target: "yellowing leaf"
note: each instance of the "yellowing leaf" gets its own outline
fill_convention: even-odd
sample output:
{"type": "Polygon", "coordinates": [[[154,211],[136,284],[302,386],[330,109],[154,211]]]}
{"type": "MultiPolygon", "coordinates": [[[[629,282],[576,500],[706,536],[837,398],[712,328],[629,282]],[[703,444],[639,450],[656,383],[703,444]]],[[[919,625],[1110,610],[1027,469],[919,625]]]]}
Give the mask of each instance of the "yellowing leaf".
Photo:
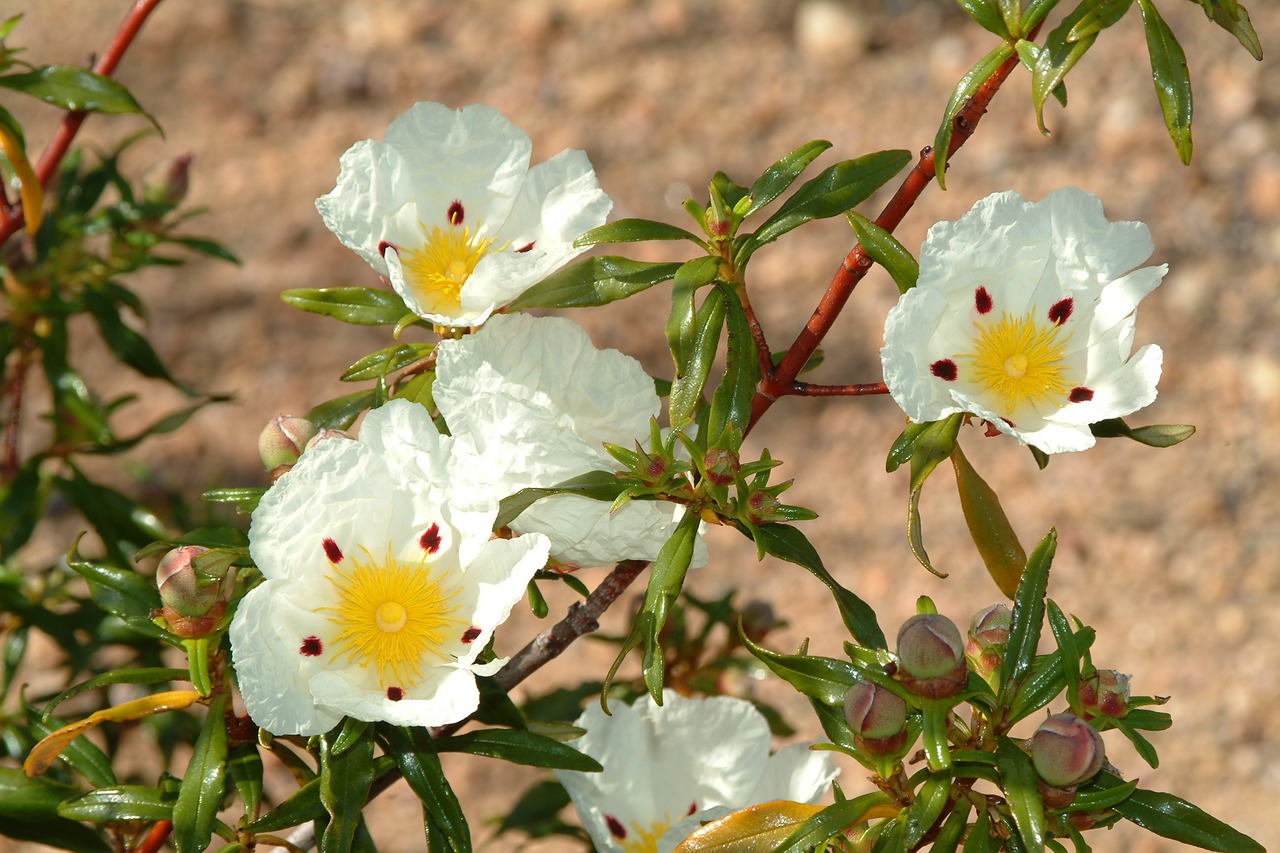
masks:
{"type": "Polygon", "coordinates": [[[66,748],[78,737],[99,723],[131,721],[159,713],[187,708],[202,697],[195,690],[180,690],[160,693],[101,710],[78,722],[66,726],[50,734],[35,745],[22,766],[28,778],[43,774],[66,748]]]}
{"type": "Polygon", "coordinates": [[[804,821],[820,811],[824,807],[789,801],[780,800],[748,807],[707,824],[692,834],[676,848],[675,853],[771,853],[804,821]]]}
{"type": "Polygon", "coordinates": [[[0,145],[19,183],[19,189],[27,233],[34,236],[41,226],[43,218],[44,190],[33,169],[18,138],[12,135],[0,123],[0,145]]]}

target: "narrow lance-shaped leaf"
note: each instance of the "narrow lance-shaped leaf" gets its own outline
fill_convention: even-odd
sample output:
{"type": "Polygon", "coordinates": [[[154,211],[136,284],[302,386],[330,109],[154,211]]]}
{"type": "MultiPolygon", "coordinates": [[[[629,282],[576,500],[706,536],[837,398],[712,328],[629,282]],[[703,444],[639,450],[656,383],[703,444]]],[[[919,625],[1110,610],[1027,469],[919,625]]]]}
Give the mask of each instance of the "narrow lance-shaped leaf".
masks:
{"type": "Polygon", "coordinates": [[[583,248],[605,243],[674,240],[689,240],[706,249],[706,243],[694,234],[680,227],[662,222],[637,218],[625,218],[590,229],[574,241],[574,247],[583,248]]]}
{"type": "Polygon", "coordinates": [[[881,792],[875,792],[839,802],[827,807],[799,826],[774,853],[797,853],[814,847],[867,817],[887,817],[897,811],[888,795],[881,792]]]}
{"type": "Polygon", "coordinates": [[[751,404],[760,375],[758,354],[744,306],[739,296],[732,288],[723,285],[716,288],[722,293],[726,308],[725,327],[728,335],[725,372],[721,382],[713,394],[708,421],[708,435],[714,439],[730,428],[738,434],[745,434],[751,411],[751,404]]]}
{"type": "Polygon", "coordinates": [[[941,577],[947,577],[933,566],[923,545],[922,525],[919,510],[919,502],[924,482],[942,460],[948,458],[956,447],[956,440],[963,418],[963,414],[957,413],[945,419],[927,424],[913,437],[911,444],[908,513],[908,541],[914,556],[930,572],[941,577]]]}
{"type": "Polygon", "coordinates": [[[528,766],[569,770],[581,772],[599,772],[602,768],[598,761],[563,743],[531,731],[514,729],[486,729],[443,739],[437,742],[438,752],[460,752],[496,758],[510,763],[528,766]]]}
{"type": "Polygon", "coordinates": [[[1094,44],[1100,31],[1120,20],[1131,5],[1133,0],[1092,0],[1092,2],[1083,2],[1046,36],[1043,46],[1034,52],[1034,63],[1029,65],[1032,75],[1032,95],[1039,128],[1042,133],[1048,134],[1043,117],[1043,108],[1048,98],[1063,82],[1067,74],[1094,44]]]}
{"type": "Polygon", "coordinates": [[[595,499],[606,502],[611,502],[619,496],[624,489],[624,485],[612,472],[600,470],[585,473],[552,487],[544,488],[526,488],[502,500],[499,505],[499,511],[494,523],[495,530],[508,526],[526,509],[539,499],[556,494],[571,494],[595,499]]]}
{"type": "Polygon", "coordinates": [[[175,846],[180,853],[199,853],[209,846],[218,812],[222,805],[225,784],[228,742],[225,715],[227,695],[221,692],[211,704],[183,778],[173,810],[173,835],[175,846]]]}
{"type": "Polygon", "coordinates": [[[1244,6],[1235,0],[1197,0],[1209,18],[1236,38],[1254,59],[1261,61],[1264,57],[1260,40],[1252,24],[1248,13],[1244,6]]]}
{"type": "Polygon", "coordinates": [[[11,840],[36,842],[42,845],[84,853],[111,853],[111,849],[97,831],[59,815],[58,809],[62,802],[78,793],[76,786],[60,784],[43,778],[28,779],[18,768],[0,767],[0,826],[5,837],[11,840]]]}
{"type": "Polygon", "coordinates": [[[956,477],[962,511],[972,539],[989,573],[1003,594],[1013,599],[1027,559],[1026,553],[1005,513],[995,492],[973,469],[957,443],[951,456],[956,477]]]}
{"type": "Polygon", "coordinates": [[[522,310],[532,308],[594,307],[611,303],[643,291],[658,283],[672,279],[681,264],[673,262],[643,262],[615,256],[596,256],[574,263],[554,273],[525,291],[510,304],[510,310],[522,310]]]}
{"type": "Polygon", "coordinates": [[[919,264],[908,250],[889,232],[866,217],[854,211],[850,211],[847,216],[860,244],[872,260],[879,264],[892,276],[901,294],[905,293],[916,285],[919,273],[919,264]]]}
{"type": "Polygon", "coordinates": [[[707,297],[698,309],[694,319],[693,335],[671,387],[669,410],[670,422],[674,429],[684,429],[694,422],[718,349],[724,326],[727,298],[721,288],[715,288],[707,297]]]}
{"type": "MultiPolygon", "coordinates": [[[[1116,811],[1130,821],[1158,835],[1185,844],[1222,853],[1265,853],[1264,846],[1225,823],[1213,817],[1194,805],[1171,794],[1138,788],[1128,798],[1112,806],[1116,811]]],[[[1104,769],[1099,776],[1099,783],[1114,787],[1125,783],[1104,769]]]]}
{"type": "Polygon", "coordinates": [[[1030,670],[1036,655],[1036,650],[1043,626],[1048,578],[1057,543],[1057,531],[1051,529],[1032,552],[1016,593],[1011,627],[1007,643],[1003,671],[1004,678],[1000,691],[1002,703],[1012,697],[1023,679],[1030,670]]]}
{"type": "Polygon", "coordinates": [[[1040,792],[1038,775],[1029,755],[1008,738],[1002,736],[997,740],[996,757],[1001,777],[1001,785],[1008,801],[1019,836],[1028,850],[1043,850],[1045,837],[1045,822],[1044,805],[1040,792]]]}
{"type": "Polygon", "coordinates": [[[155,122],[123,85],[107,77],[80,67],[52,64],[27,72],[0,76],[0,86],[19,91],[68,111],[82,111],[112,114],[140,113],[155,122]]]}
{"type": "Polygon", "coordinates": [[[700,523],[697,514],[686,512],[671,537],[660,550],[651,570],[642,612],[651,616],[644,638],[645,644],[642,666],[646,687],[656,703],[661,705],[664,676],[664,658],[659,638],[670,606],[679,593],[693,556],[700,523]]]}
{"type": "Polygon", "coordinates": [[[321,745],[320,799],[330,817],[320,842],[320,849],[328,853],[344,853],[352,848],[361,821],[375,772],[373,758],[374,748],[373,729],[370,724],[348,719],[335,736],[333,731],[323,737],[321,745]]]}
{"type": "Polygon", "coordinates": [[[774,200],[792,184],[814,159],[831,147],[832,143],[826,140],[814,140],[804,144],[778,160],[755,181],[750,189],[751,202],[742,215],[746,218],[774,200]]]}
{"type": "Polygon", "coordinates": [[[1151,0],[1138,0],[1142,15],[1155,86],[1167,129],[1182,162],[1188,165],[1192,155],[1191,127],[1193,110],[1191,85],[1185,53],[1172,31],[1161,17],[1151,0]]]}
{"type": "Polygon", "coordinates": [[[286,290],[280,295],[283,301],[301,310],[333,317],[348,323],[364,325],[397,324],[406,314],[413,314],[395,292],[364,287],[344,287],[337,288],[311,289],[307,288],[286,290]]]}
{"type": "Polygon", "coordinates": [[[443,771],[430,734],[426,729],[407,727],[387,727],[380,729],[387,741],[388,752],[394,756],[409,786],[423,803],[425,812],[429,815],[428,826],[435,829],[441,838],[430,840],[438,849],[456,851],[471,851],[471,846],[469,829],[460,805],[443,771]]]}
{"type": "Polygon", "coordinates": [[[959,113],[987,79],[1008,59],[1014,54],[1014,48],[1006,42],[1002,42],[976,64],[961,78],[953,92],[946,108],[943,119],[936,134],[933,148],[934,164],[939,187],[945,190],[945,172],[950,154],[950,146],[954,129],[954,122],[959,113]]]}
{"type": "Polygon", "coordinates": [[[1001,7],[996,0],[958,0],[959,5],[973,20],[986,30],[1003,39],[1009,37],[1010,33],[1003,16],[1001,7]]]}

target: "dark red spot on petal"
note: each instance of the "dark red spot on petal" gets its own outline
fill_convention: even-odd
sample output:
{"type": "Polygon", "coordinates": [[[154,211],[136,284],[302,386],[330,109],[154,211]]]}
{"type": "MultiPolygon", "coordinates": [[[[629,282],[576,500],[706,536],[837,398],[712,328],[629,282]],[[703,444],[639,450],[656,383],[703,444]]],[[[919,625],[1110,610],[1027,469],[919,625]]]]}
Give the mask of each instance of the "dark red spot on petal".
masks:
{"type": "Polygon", "coordinates": [[[610,833],[617,839],[622,840],[626,838],[627,834],[626,830],[618,819],[611,815],[605,815],[606,823],[610,833]]]}
{"type": "Polygon", "coordinates": [[[399,247],[394,244],[387,241],[380,241],[377,249],[379,257],[385,258],[386,251],[389,249],[395,250],[398,255],[399,247]]]}
{"type": "Polygon", "coordinates": [[[980,287],[975,290],[975,308],[979,314],[986,314],[993,308],[993,299],[988,290],[984,287],[980,287]]]}
{"type": "Polygon", "coordinates": [[[299,649],[299,653],[305,656],[314,657],[323,654],[323,642],[319,637],[312,635],[304,638],[301,643],[299,649]]]}
{"type": "Polygon", "coordinates": [[[1093,390],[1083,386],[1079,386],[1069,391],[1069,400],[1074,403],[1086,402],[1092,400],[1094,396],[1093,390]]]}
{"type": "Polygon", "coordinates": [[[518,253],[524,253],[529,251],[533,249],[536,241],[532,241],[520,248],[515,250],[518,253]]]}
{"type": "Polygon", "coordinates": [[[404,693],[403,689],[397,686],[389,686],[386,691],[386,695],[389,700],[393,702],[401,701],[404,697],[404,693]]]}
{"type": "Polygon", "coordinates": [[[464,209],[460,200],[454,200],[448,208],[447,215],[450,224],[456,226],[462,224],[464,219],[464,209]]]}
{"type": "Polygon", "coordinates": [[[1048,318],[1056,325],[1061,326],[1072,314],[1074,300],[1070,296],[1055,303],[1048,311],[1048,318]]]}
{"type": "Polygon", "coordinates": [[[438,524],[433,523],[420,537],[419,543],[422,548],[429,553],[433,554],[438,551],[442,543],[438,524]]]}
{"type": "Polygon", "coordinates": [[[942,359],[933,363],[930,368],[933,375],[948,382],[955,381],[958,375],[958,370],[955,362],[949,359],[942,359]]]}
{"type": "Polygon", "coordinates": [[[463,634],[461,638],[463,643],[472,643],[481,633],[481,629],[476,626],[470,626],[463,634]]]}
{"type": "Polygon", "coordinates": [[[323,541],[323,546],[326,556],[330,562],[335,564],[340,563],[343,559],[343,554],[340,548],[334,540],[326,537],[323,541]]]}
{"type": "Polygon", "coordinates": [[[1016,424],[1010,420],[1003,417],[999,419],[1011,428],[1016,428],[1016,424]]]}
{"type": "Polygon", "coordinates": [[[692,801],[690,805],[686,814],[686,816],[690,816],[694,814],[697,810],[697,806],[696,801],[692,801]]]}

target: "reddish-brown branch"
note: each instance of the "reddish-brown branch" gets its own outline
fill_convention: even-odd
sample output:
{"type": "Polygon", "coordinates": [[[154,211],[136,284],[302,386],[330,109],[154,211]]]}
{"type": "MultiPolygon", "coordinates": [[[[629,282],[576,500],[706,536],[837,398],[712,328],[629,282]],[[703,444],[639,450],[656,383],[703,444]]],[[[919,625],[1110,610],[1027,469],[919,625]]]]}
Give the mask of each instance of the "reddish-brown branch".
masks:
{"type": "MultiPolygon", "coordinates": [[[[776,369],[766,372],[753,399],[749,430],[779,397],[797,393],[796,377],[825,337],[858,283],[873,263],[859,243],[847,254],[819,303],[776,369]]],[[[920,159],[876,220],[877,225],[890,232],[896,228],[935,176],[933,151],[927,147],[921,153],[920,159]]],[[[1001,65],[982,85],[955,117],[949,153],[954,153],[968,140],[992,99],[1019,61],[1016,54],[1001,65]]]]}
{"type": "Polygon", "coordinates": [[[861,396],[889,394],[889,389],[884,382],[838,385],[822,385],[796,381],[792,385],[791,395],[816,397],[825,396],[861,396]]]}
{"type": "Polygon", "coordinates": [[[134,850],[134,853],[156,853],[165,843],[171,833],[173,824],[168,820],[162,820],[155,823],[144,838],[134,850]]]}
{"type": "MultiPolygon", "coordinates": [[[[162,0],[135,0],[111,42],[93,67],[94,72],[104,76],[110,76],[152,12],[162,0]]],[[[83,111],[68,111],[44,151],[35,169],[37,177],[42,185],[47,187],[88,114],[83,111]]],[[[24,217],[20,207],[15,206],[7,211],[0,223],[0,243],[4,242],[21,228],[24,222],[24,217]]]]}

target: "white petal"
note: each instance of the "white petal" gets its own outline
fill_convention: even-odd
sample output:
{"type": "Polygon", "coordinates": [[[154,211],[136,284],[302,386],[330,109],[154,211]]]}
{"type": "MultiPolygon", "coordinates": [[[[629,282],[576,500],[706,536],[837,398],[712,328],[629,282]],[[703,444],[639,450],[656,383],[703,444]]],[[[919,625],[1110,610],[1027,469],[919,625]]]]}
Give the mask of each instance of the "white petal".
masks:
{"type": "Polygon", "coordinates": [[[806,744],[793,744],[783,748],[770,757],[767,769],[759,778],[756,786],[748,798],[753,803],[770,802],[776,800],[786,800],[808,803],[814,803],[830,789],[832,782],[840,773],[830,752],[813,750],[806,744]]]}
{"type": "Polygon", "coordinates": [[[354,144],[341,158],[341,169],[335,190],[317,199],[316,205],[324,223],[346,246],[356,252],[381,275],[387,275],[386,265],[379,251],[379,245],[384,241],[397,244],[414,239],[418,229],[418,217],[411,183],[407,178],[408,166],[397,151],[383,143],[367,140],[354,144]]]}

